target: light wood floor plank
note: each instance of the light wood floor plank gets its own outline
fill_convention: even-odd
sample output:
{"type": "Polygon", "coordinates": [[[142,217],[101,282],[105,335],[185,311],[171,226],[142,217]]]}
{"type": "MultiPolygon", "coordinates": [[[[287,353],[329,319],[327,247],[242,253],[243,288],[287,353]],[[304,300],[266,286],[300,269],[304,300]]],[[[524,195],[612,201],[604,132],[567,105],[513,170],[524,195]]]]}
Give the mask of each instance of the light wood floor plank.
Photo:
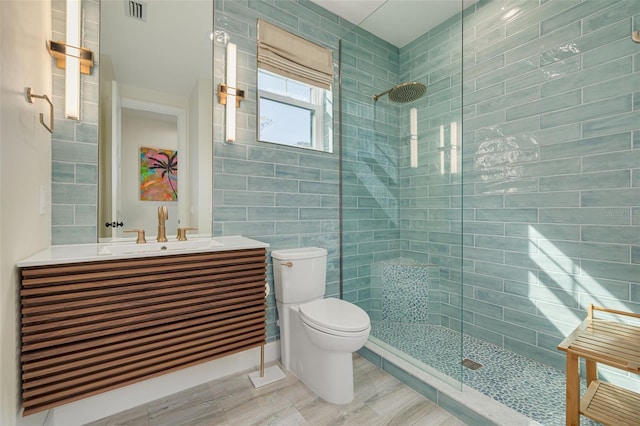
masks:
{"type": "Polygon", "coordinates": [[[463,422],[360,356],[354,355],[355,399],[350,404],[338,405],[321,400],[288,371],[285,379],[255,390],[247,377],[247,372],[219,379],[97,421],[85,426],[197,426],[298,425],[326,426],[351,425],[382,426],[386,425],[465,426],[463,422]]]}

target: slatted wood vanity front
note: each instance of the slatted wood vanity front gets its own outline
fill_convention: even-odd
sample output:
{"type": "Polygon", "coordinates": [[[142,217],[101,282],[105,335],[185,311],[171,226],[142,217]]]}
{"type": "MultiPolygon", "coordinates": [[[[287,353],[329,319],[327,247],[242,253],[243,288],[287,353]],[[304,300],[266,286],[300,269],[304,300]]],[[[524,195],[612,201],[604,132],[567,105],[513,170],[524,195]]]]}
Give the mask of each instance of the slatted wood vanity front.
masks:
{"type": "Polygon", "coordinates": [[[265,309],[266,250],[262,248],[197,253],[27,267],[22,268],[21,306],[22,372],[22,395],[24,416],[200,363],[266,344],[265,309]]]}

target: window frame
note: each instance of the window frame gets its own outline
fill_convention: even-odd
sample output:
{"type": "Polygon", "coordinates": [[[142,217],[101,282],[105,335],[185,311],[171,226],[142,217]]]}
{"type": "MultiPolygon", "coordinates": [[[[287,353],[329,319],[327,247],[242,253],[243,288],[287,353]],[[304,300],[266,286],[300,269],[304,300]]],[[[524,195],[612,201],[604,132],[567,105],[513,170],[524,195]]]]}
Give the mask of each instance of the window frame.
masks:
{"type": "Polygon", "coordinates": [[[260,67],[257,67],[257,81],[260,82],[260,73],[265,73],[274,78],[284,80],[286,88],[287,81],[292,81],[298,84],[304,85],[310,89],[310,94],[311,102],[304,101],[285,95],[260,88],[260,84],[258,82],[257,97],[257,120],[256,137],[258,142],[271,143],[279,144],[285,146],[316,150],[326,152],[324,145],[324,105],[325,89],[260,67]],[[302,109],[310,111],[312,115],[310,134],[311,140],[311,146],[304,146],[292,145],[284,142],[267,140],[261,138],[261,100],[264,99],[302,109]]]}

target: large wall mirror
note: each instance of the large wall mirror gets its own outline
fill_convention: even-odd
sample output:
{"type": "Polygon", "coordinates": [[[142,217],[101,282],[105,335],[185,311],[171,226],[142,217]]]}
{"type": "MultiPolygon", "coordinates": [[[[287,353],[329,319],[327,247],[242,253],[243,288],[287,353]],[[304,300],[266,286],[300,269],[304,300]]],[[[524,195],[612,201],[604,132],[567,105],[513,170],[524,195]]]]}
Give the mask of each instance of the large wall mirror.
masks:
{"type": "Polygon", "coordinates": [[[198,234],[212,235],[212,58],[213,0],[157,1],[147,0],[143,2],[129,1],[102,1],[100,8],[100,87],[98,236],[100,241],[132,237],[122,232],[126,229],[145,229],[147,236],[157,235],[157,209],[165,204],[168,208],[167,235],[175,235],[177,227],[195,227],[198,234]]]}

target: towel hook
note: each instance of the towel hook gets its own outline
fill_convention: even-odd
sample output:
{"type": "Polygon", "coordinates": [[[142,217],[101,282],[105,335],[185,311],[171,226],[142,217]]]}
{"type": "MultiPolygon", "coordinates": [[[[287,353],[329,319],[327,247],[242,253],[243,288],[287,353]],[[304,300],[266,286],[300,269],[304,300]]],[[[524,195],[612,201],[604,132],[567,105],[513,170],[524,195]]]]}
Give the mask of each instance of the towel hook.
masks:
{"type": "Polygon", "coordinates": [[[49,104],[50,114],[50,126],[47,126],[44,121],[44,114],[41,112],[39,116],[41,125],[42,124],[52,135],[54,126],[54,106],[49,98],[46,94],[41,95],[37,95],[32,92],[32,88],[28,87],[27,86],[26,91],[27,100],[29,103],[33,103],[33,98],[43,99],[49,104]]]}

